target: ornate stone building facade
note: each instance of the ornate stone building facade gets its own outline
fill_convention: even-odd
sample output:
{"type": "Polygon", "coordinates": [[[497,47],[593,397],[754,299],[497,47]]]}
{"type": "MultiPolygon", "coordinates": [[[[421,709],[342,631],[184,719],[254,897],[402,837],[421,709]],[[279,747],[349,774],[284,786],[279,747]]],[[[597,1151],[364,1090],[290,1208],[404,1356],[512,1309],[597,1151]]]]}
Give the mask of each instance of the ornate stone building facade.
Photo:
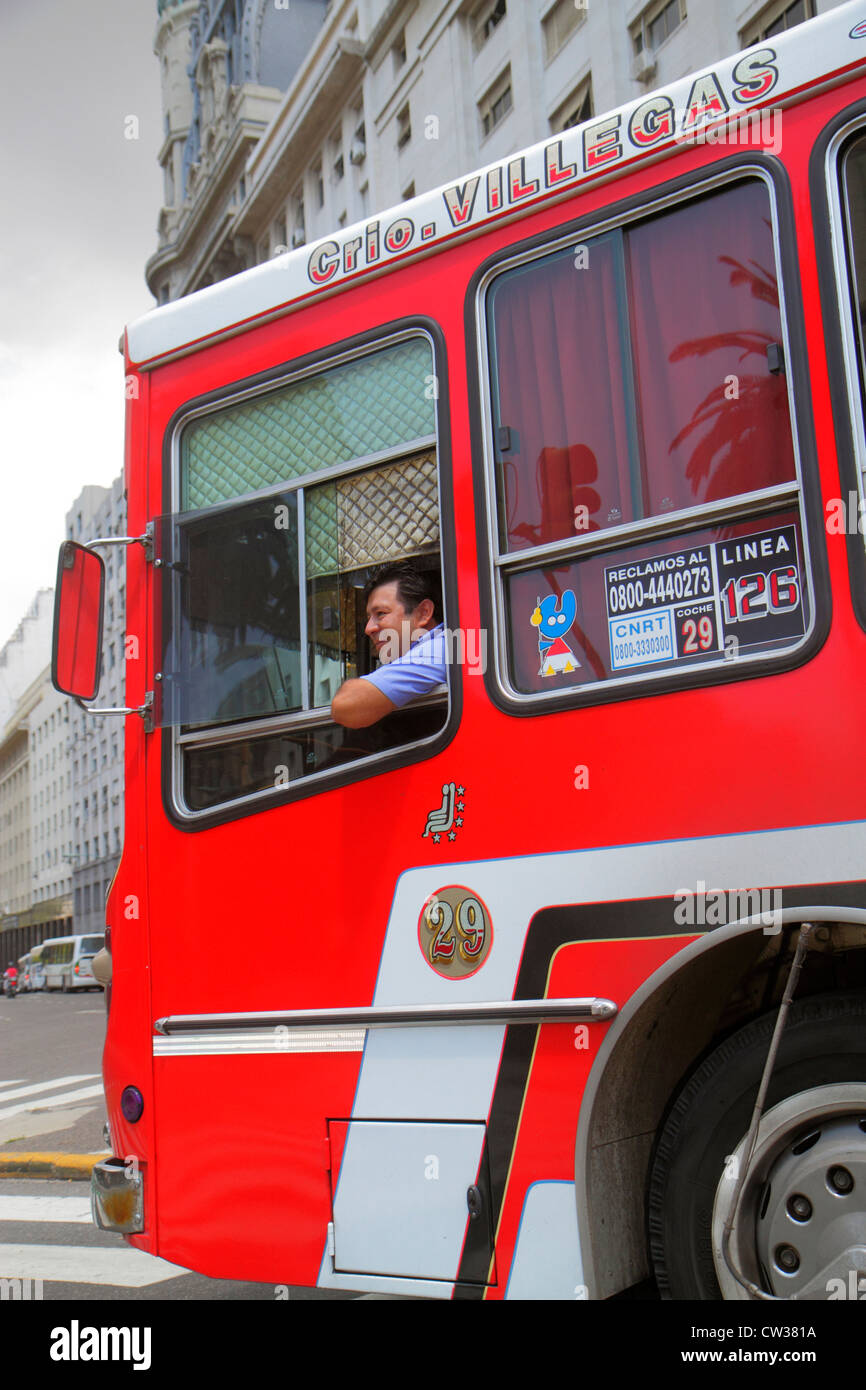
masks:
{"type": "Polygon", "coordinates": [[[46,938],[71,931],[73,851],[71,770],[67,755],[71,701],[53,690],[49,667],[53,613],[53,590],[41,590],[11,639],[0,652],[0,670],[3,699],[0,703],[0,953],[5,952],[2,967],[46,938]]]}
{"type": "Polygon", "coordinates": [[[164,203],[158,223],[159,249],[146,268],[147,281],[159,303],[238,272],[253,263],[253,245],[233,224],[246,196],[245,167],[252,151],[272,121],[310,43],[322,26],[328,0],[158,0],[158,24],[155,47],[161,68],[165,137],[159,157],[164,176],[164,203]]]}
{"type": "Polygon", "coordinates": [[[524,0],[183,0],[159,0],[155,50],[160,60],[166,131],[160,157],[165,179],[165,201],[159,217],[159,247],[145,269],[148,284],[159,302],[174,299],[267,259],[283,248],[303,245],[535,142],[830,8],[839,0],[524,0]]]}
{"type": "MultiPolygon", "coordinates": [[[[73,703],[70,719],[67,753],[73,797],[72,849],[75,932],[98,932],[104,930],[104,903],[121,852],[123,835],[124,717],[91,715],[73,703]]],[[[101,684],[94,706],[119,708],[125,704],[125,547],[115,546],[102,550],[106,572],[101,684]]],[[[126,535],[126,507],[122,475],[110,487],[86,486],[67,514],[67,534],[70,539],[89,541],[98,537],[126,535]]]]}

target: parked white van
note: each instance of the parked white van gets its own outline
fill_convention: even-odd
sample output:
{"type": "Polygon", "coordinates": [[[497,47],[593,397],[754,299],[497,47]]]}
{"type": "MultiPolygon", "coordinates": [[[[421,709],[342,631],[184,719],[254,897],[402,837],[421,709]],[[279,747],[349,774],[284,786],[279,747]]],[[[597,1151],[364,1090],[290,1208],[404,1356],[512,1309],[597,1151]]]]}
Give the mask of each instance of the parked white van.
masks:
{"type": "Polygon", "coordinates": [[[78,988],[102,988],[92,973],[91,964],[93,957],[104,946],[104,934],[91,934],[49,939],[42,943],[42,957],[46,990],[60,989],[63,993],[78,988]]]}
{"type": "Polygon", "coordinates": [[[32,949],[30,953],[30,991],[41,991],[45,986],[44,968],[42,958],[43,948],[41,944],[32,949]]]}

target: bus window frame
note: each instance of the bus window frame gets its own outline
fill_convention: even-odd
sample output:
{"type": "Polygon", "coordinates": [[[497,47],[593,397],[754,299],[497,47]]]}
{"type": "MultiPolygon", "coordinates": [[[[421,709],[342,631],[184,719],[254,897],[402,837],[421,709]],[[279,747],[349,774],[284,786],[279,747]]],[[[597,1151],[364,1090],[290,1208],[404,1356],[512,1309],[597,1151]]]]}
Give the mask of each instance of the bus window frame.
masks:
{"type": "MultiPolygon", "coordinates": [[[[438,387],[434,399],[435,441],[431,446],[436,452],[439,500],[440,555],[444,621],[452,627],[460,626],[453,516],[453,473],[446,342],[440,325],[426,316],[416,315],[384,324],[189,399],[174,411],[163,432],[162,450],[163,512],[178,513],[181,493],[181,431],[191,420],[377,351],[413,336],[426,338],[432,351],[432,371],[438,387]]],[[[230,732],[234,727],[237,740],[299,726],[295,715],[269,715],[266,730],[251,721],[209,730],[191,739],[182,735],[177,727],[162,727],[161,777],[163,808],[169,822],[181,830],[195,832],[266,811],[430,758],[444,749],[456,734],[462,711],[462,680],[456,665],[449,665],[446,717],[441,728],[433,735],[381,752],[371,753],[333,769],[310,773],[284,786],[263,789],[198,812],[185,805],[183,782],[183,748],[191,746],[208,746],[233,741],[230,732]]],[[[309,474],[308,486],[351,473],[355,468],[341,465],[309,474]]],[[[280,485],[230,500],[239,505],[255,497],[282,490],[280,485]]],[[[411,442],[392,451],[395,460],[411,450],[411,442]]],[[[311,728],[317,721],[315,710],[306,711],[311,728]]]]}
{"type": "Polygon", "coordinates": [[[751,153],[722,159],[701,170],[672,179],[496,252],[478,267],[466,291],[465,318],[474,481],[479,555],[487,554],[489,563],[479,569],[482,622],[491,630],[491,658],[484,678],[492,703],[505,712],[525,717],[748,679],[792,669],[810,661],[827,639],[831,616],[831,596],[806,349],[805,320],[797,259],[793,204],[787,171],[778,157],[751,153]],[[564,541],[510,554],[499,547],[497,506],[498,484],[492,438],[491,367],[487,344],[486,292],[497,275],[572,244],[697,200],[727,184],[756,177],[767,187],[780,300],[779,308],[796,477],[774,506],[761,502],[761,491],[725,500],[716,514],[702,506],[675,513],[652,519],[643,536],[638,524],[604,532],[604,541],[564,541]],[[810,624],[800,641],[767,654],[608,679],[585,686],[532,694],[515,689],[508,675],[510,644],[503,574],[541,566],[548,556],[559,565],[576,562],[586,554],[617,553],[646,539],[683,537],[728,518],[724,508],[738,509],[743,522],[789,508],[799,510],[803,571],[810,602],[810,624]],[[736,505],[743,496],[753,497],[754,509],[747,516],[736,505]]]}
{"type": "MultiPolygon", "coordinates": [[[[862,502],[866,496],[862,470],[866,460],[866,360],[861,365],[856,328],[852,318],[851,299],[854,287],[848,260],[848,219],[843,197],[841,163],[846,147],[859,135],[866,137],[866,101],[857,101],[836,114],[819,133],[810,156],[809,177],[819,289],[829,374],[829,389],[835,436],[841,498],[846,504],[852,491],[862,502]]],[[[861,627],[866,631],[866,537],[849,529],[846,538],[850,593],[854,613],[861,627]]]]}

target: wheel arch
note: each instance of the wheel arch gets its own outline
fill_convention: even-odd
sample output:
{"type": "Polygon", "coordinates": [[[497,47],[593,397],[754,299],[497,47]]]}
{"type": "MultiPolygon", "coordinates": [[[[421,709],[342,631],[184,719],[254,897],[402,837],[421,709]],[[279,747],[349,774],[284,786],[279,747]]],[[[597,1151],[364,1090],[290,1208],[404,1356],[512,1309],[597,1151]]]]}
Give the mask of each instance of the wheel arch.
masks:
{"type": "MultiPolygon", "coordinates": [[[[603,1040],[586,1085],[579,1112],[575,1156],[575,1185],[584,1281],[591,1298],[605,1299],[645,1279],[649,1272],[644,1194],[655,1138],[666,1111],[685,1076],[726,1030],[724,1018],[736,993],[746,1000],[736,1019],[737,1025],[766,1010],[768,1003],[748,1004],[757,988],[776,966],[784,983],[786,945],[801,922],[816,922],[827,928],[823,953],[834,954],[853,947],[861,957],[866,943],[866,909],[809,905],[780,911],[771,931],[757,919],[741,920],[710,931],[672,956],[625,1002],[603,1040]]],[[[797,996],[816,991],[806,985],[797,996]]]]}

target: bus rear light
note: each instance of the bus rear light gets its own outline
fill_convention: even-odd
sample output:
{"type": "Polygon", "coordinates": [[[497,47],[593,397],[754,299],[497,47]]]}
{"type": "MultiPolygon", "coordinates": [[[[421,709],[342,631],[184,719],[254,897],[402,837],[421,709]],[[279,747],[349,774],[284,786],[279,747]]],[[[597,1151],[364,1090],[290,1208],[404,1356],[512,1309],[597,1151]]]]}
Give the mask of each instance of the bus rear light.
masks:
{"type": "Polygon", "coordinates": [[[140,1119],[143,1112],[144,1104],[143,1097],[140,1091],[135,1086],[127,1086],[123,1091],[121,1097],[121,1111],[128,1122],[135,1123],[140,1119]]]}
{"type": "Polygon", "coordinates": [[[91,1210],[94,1223],[101,1229],[123,1233],[135,1233],[144,1231],[143,1176],[138,1164],[131,1164],[120,1158],[111,1158],[94,1164],[91,1177],[91,1210]]]}

